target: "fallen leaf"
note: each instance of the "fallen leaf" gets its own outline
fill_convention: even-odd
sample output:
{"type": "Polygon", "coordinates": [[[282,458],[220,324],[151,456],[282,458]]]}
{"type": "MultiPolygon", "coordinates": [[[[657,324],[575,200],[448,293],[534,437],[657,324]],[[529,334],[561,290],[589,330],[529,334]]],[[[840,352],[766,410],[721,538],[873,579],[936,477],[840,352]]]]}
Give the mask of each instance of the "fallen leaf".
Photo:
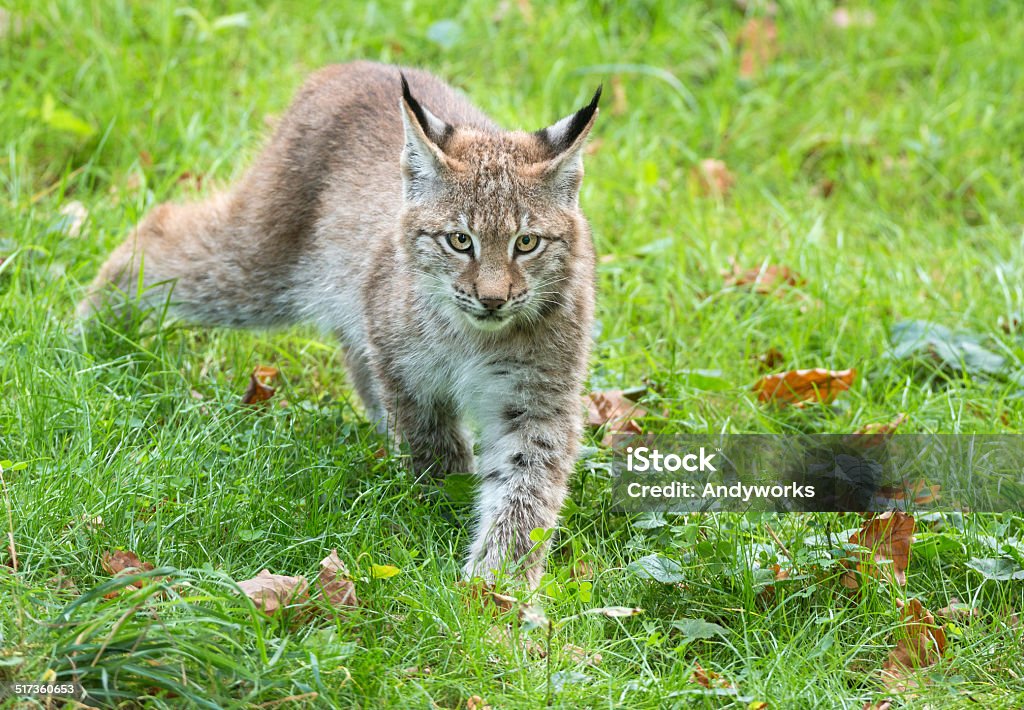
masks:
{"type": "Polygon", "coordinates": [[[771,370],[776,368],[784,362],[786,358],[781,351],[773,347],[768,349],[766,352],[756,355],[756,359],[760,368],[765,371],[771,370]]]}
{"type": "Polygon", "coordinates": [[[933,502],[938,499],[942,484],[927,485],[924,480],[918,479],[912,483],[906,482],[899,486],[882,486],[876,494],[877,497],[891,501],[904,501],[909,499],[916,505],[925,505],[933,502]]]}
{"type": "Polygon", "coordinates": [[[695,662],[695,668],[691,676],[691,681],[707,689],[718,688],[730,688],[734,685],[717,672],[705,669],[697,662],[695,662]]]}
{"type": "Polygon", "coordinates": [[[734,261],[729,268],[720,272],[724,279],[724,286],[729,287],[738,287],[751,286],[753,292],[763,295],[772,295],[779,296],[784,294],[787,288],[798,287],[805,284],[805,280],[797,273],[785,265],[768,264],[743,270],[734,261]]]}
{"type": "Polygon", "coordinates": [[[287,605],[304,601],[307,597],[308,583],[304,576],[290,576],[273,574],[264,568],[256,577],[238,583],[238,587],[252,600],[256,607],[268,615],[272,615],[287,605]]]}
{"type": "Polygon", "coordinates": [[[590,392],[584,398],[588,415],[587,424],[592,427],[605,427],[605,434],[602,440],[604,446],[615,447],[643,431],[641,426],[634,418],[642,418],[648,415],[646,410],[627,398],[622,390],[590,392]]]}
{"type": "Polygon", "coordinates": [[[808,403],[830,404],[841,391],[848,390],[852,385],[856,376],[856,370],[852,369],[837,371],[815,368],[813,369],[790,371],[764,376],[754,385],[754,391],[758,393],[758,400],[764,402],[773,402],[781,405],[792,404],[798,407],[804,406],[808,403]]]}
{"type": "Polygon", "coordinates": [[[265,401],[271,398],[274,394],[276,390],[269,385],[278,377],[278,370],[275,368],[261,365],[256,367],[250,376],[250,380],[248,388],[242,398],[241,403],[247,405],[257,404],[265,401]]]}
{"type": "Polygon", "coordinates": [[[101,558],[101,564],[103,569],[108,573],[115,576],[123,574],[134,574],[153,570],[154,566],[150,563],[141,561],[134,552],[118,550],[112,553],[108,551],[103,552],[101,558]]]}
{"type": "Polygon", "coordinates": [[[375,579],[387,579],[396,576],[401,572],[400,568],[390,565],[381,565],[373,564],[371,567],[371,577],[375,579]]]}
{"type": "Polygon", "coordinates": [[[709,158],[700,161],[691,173],[695,179],[702,195],[723,198],[728,195],[735,183],[735,178],[723,161],[709,158]]]}
{"type": "Polygon", "coordinates": [[[616,75],[612,77],[610,82],[612,91],[612,105],[610,109],[611,116],[621,116],[628,112],[628,103],[625,86],[620,77],[616,75]]]}
{"type": "Polygon", "coordinates": [[[854,436],[861,437],[873,437],[869,439],[858,440],[858,444],[865,444],[869,446],[875,446],[884,442],[903,424],[907,421],[907,415],[904,413],[900,413],[893,419],[887,422],[868,423],[858,429],[854,432],[854,436]]]}
{"type": "Polygon", "coordinates": [[[467,586],[470,591],[469,598],[482,600],[485,606],[491,605],[502,613],[510,611],[520,603],[516,597],[499,593],[495,590],[494,586],[490,583],[479,580],[475,580],[468,583],[461,583],[461,586],[467,586]]]}
{"type": "Polygon", "coordinates": [[[945,652],[947,641],[942,627],[936,624],[934,617],[916,598],[911,598],[906,605],[899,599],[895,600],[901,609],[903,624],[896,647],[891,651],[882,669],[882,681],[890,690],[902,692],[919,684],[912,677],[916,670],[932,665],[941,659],[945,652]]]}
{"type": "MultiPolygon", "coordinates": [[[[906,585],[906,571],[908,567],[915,523],[914,516],[898,511],[888,511],[865,521],[860,530],[849,537],[850,543],[866,548],[867,552],[858,553],[861,560],[856,566],[858,572],[863,573],[868,570],[872,576],[878,577],[880,573],[902,587],[906,585]],[[874,564],[866,563],[869,558],[873,560],[874,564]]],[[[858,577],[851,569],[842,575],[841,584],[850,589],[857,589],[859,585],[858,577]]]]}
{"type": "Polygon", "coordinates": [[[751,79],[760,74],[769,63],[774,60],[778,53],[777,38],[777,27],[774,21],[768,18],[750,18],[739,31],[738,41],[740,52],[740,58],[739,77],[746,79],[751,79]]]}
{"type": "Polygon", "coordinates": [[[329,555],[320,562],[321,569],[318,576],[318,582],[323,600],[336,609],[340,607],[353,607],[359,604],[355,591],[354,583],[349,579],[349,572],[337,553],[336,549],[332,549],[329,555]]]}

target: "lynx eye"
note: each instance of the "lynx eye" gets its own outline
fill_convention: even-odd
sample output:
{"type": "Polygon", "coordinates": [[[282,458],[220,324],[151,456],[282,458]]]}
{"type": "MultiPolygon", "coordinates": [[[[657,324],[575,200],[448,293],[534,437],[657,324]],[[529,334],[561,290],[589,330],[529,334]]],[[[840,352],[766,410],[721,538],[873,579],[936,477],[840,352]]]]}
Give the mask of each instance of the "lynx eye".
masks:
{"type": "Polygon", "coordinates": [[[515,243],[515,249],[517,253],[525,254],[534,251],[540,243],[540,239],[538,236],[530,234],[522,234],[517,239],[515,243]]]}
{"type": "Polygon", "coordinates": [[[468,252],[472,247],[472,240],[466,233],[453,232],[447,234],[446,237],[447,242],[451,248],[459,252],[468,252]]]}

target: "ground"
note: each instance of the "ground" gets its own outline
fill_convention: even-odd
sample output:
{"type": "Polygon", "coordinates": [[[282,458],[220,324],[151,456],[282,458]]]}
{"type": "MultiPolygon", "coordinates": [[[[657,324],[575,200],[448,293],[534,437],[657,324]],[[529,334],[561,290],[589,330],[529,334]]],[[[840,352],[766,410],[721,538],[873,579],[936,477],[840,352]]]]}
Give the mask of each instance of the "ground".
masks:
{"type": "Polygon", "coordinates": [[[1024,309],[1024,8],[1015,2],[833,4],[825,1],[735,2],[513,2],[331,3],[318,10],[303,2],[80,2],[8,3],[0,19],[0,453],[4,481],[0,565],[0,680],[68,679],[77,672],[104,703],[146,695],[148,705],[481,707],[600,706],[860,707],[889,697],[910,707],[1024,706],[1020,652],[1024,581],[981,575],[971,560],[1000,558],[1010,577],[1019,569],[1024,518],[1011,513],[919,520],[905,585],[865,578],[856,591],[841,584],[839,532],[862,525],[855,514],[628,516],[613,511],[601,432],[592,435],[554,544],[547,583],[532,602],[557,624],[551,627],[455,584],[469,533],[465,495],[442,496],[417,486],[360,414],[333,341],[308,329],[258,334],[196,329],[157,319],[98,334],[75,332],[71,311],[106,254],[151,205],[211,191],[241,172],[307,72],[326,63],[365,57],[426,67],[454,83],[506,127],[538,128],[582,105],[601,81],[606,93],[587,159],[582,199],[600,255],[598,320],[590,388],[645,388],[646,429],[663,433],[847,433],[906,414],[901,433],[1019,433],[1024,426],[1019,312],[1024,309]],[[266,618],[233,585],[263,570],[313,579],[332,548],[348,568],[361,605],[332,612],[316,601],[266,618]],[[897,603],[915,597],[936,615],[956,596],[978,616],[936,617],[949,641],[943,658],[925,661],[917,686],[902,693],[879,674],[891,650],[907,632],[897,603]],[[800,368],[857,369],[854,385],[830,406],[782,407],[759,401],[751,389],[766,367],[775,373],[800,368]],[[999,360],[902,358],[892,355],[892,326],[921,319],[955,330],[999,360]],[[122,549],[158,566],[139,590],[104,570],[103,555],[122,549]],[[255,410],[239,401],[257,364],[281,371],[269,405],[255,410]],[[732,266],[772,273],[784,266],[797,276],[761,288],[722,277],[732,266]],[[643,613],[613,618],[585,611],[608,606],[640,607],[643,613]],[[716,189],[707,160],[719,160],[730,176],[716,189]],[[702,685],[698,667],[721,676],[702,685]]]}

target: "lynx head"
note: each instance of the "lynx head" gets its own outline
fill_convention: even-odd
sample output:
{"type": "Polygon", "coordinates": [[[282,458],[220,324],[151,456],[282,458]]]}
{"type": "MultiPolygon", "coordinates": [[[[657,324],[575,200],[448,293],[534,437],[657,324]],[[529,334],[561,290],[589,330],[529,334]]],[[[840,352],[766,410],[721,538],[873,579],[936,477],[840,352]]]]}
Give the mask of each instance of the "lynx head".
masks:
{"type": "Polygon", "coordinates": [[[582,149],[598,112],[599,88],[588,105],[549,127],[532,133],[495,131],[474,127],[450,125],[415,100],[403,75],[401,107],[405,131],[405,144],[401,161],[404,188],[403,243],[422,290],[458,324],[485,331],[497,331],[513,323],[530,324],[566,305],[580,278],[589,278],[593,254],[588,227],[577,202],[583,174],[582,149]]]}

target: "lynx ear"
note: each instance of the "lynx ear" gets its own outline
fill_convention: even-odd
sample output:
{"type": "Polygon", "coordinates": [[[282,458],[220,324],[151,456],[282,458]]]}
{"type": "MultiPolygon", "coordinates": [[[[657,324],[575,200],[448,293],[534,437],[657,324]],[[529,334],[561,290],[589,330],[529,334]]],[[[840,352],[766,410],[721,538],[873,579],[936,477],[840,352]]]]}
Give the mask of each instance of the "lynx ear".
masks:
{"type": "Polygon", "coordinates": [[[401,107],[405,138],[401,161],[405,199],[415,200],[436,189],[446,165],[446,158],[441,147],[452,131],[452,127],[425,108],[413,97],[404,74],[401,74],[402,97],[401,107]]]}
{"type": "Polygon", "coordinates": [[[587,137],[599,112],[598,105],[603,86],[599,86],[589,104],[551,126],[534,133],[550,150],[552,157],[544,164],[543,172],[554,192],[572,204],[576,204],[583,174],[582,152],[587,137]]]}

